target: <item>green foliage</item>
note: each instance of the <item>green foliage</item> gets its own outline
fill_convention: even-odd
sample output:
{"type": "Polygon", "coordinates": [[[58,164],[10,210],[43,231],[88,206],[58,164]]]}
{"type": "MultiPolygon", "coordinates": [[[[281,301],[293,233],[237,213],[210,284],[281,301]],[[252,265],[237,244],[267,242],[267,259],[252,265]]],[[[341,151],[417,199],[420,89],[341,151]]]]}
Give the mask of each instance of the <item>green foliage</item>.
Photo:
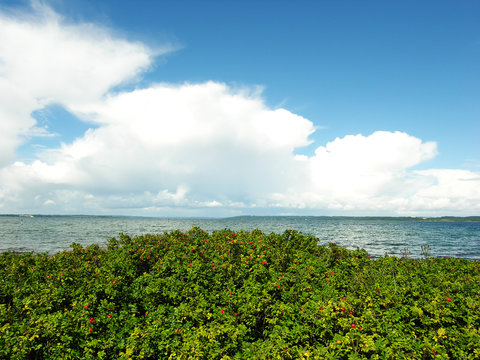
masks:
{"type": "Polygon", "coordinates": [[[480,359],[480,263],[461,259],[426,257],[420,260],[386,256],[372,261],[364,250],[351,251],[332,244],[318,247],[316,238],[290,230],[280,234],[265,234],[258,230],[250,232],[223,230],[208,234],[197,227],[185,233],[178,231],[162,234],[131,237],[123,234],[109,240],[106,250],[94,245],[85,248],[73,243],[71,249],[54,255],[5,252],[0,255],[0,359],[188,359],[453,359],[480,359]]]}

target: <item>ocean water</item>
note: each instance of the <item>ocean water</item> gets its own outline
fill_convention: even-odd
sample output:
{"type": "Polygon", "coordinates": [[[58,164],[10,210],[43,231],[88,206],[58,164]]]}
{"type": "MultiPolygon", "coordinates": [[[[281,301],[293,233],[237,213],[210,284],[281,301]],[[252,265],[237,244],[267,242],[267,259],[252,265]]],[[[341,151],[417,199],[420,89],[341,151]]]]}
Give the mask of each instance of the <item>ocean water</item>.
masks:
{"type": "Polygon", "coordinates": [[[197,225],[208,232],[229,228],[234,231],[242,230],[248,231],[259,229],[266,233],[282,233],[288,229],[294,229],[306,234],[317,236],[320,246],[332,242],[350,249],[363,248],[374,258],[386,255],[401,256],[407,254],[412,258],[420,258],[424,256],[421,246],[429,246],[429,256],[440,257],[460,257],[468,259],[480,259],[480,222],[453,221],[449,222],[407,221],[394,218],[371,219],[367,218],[307,217],[242,217],[219,219],[168,219],[125,217],[80,216],[37,216],[33,217],[17,216],[0,216],[0,251],[43,252],[55,253],[67,249],[74,242],[86,246],[92,244],[104,246],[110,238],[115,237],[121,232],[132,236],[149,233],[161,233],[174,230],[186,231],[197,225]]]}

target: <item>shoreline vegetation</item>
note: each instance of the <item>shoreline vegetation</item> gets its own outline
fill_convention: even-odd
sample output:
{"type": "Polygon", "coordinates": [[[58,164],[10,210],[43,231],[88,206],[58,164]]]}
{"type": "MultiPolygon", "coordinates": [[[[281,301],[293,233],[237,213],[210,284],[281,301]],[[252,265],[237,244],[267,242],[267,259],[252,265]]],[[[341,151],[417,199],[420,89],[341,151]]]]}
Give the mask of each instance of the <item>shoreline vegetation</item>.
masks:
{"type": "Polygon", "coordinates": [[[432,258],[424,247],[422,259],[387,256],[372,260],[364,249],[349,250],[332,243],[319,247],[316,237],[291,230],[278,234],[266,234],[259,230],[236,232],[226,229],[208,233],[196,227],[186,232],[177,231],[132,237],[123,234],[109,240],[105,249],[93,244],[85,248],[73,242],[70,249],[53,255],[9,252],[0,253],[0,359],[355,359],[480,359],[480,262],[457,258],[432,258]]]}

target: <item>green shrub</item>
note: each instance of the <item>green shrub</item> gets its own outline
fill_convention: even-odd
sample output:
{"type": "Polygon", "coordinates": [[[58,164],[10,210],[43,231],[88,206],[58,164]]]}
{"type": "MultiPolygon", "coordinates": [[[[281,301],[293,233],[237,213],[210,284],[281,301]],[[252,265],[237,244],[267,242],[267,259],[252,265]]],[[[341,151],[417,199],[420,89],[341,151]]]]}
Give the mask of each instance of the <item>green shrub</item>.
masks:
{"type": "Polygon", "coordinates": [[[84,248],[75,242],[70,249],[54,255],[6,252],[0,254],[0,359],[169,359],[295,359],[299,358],[338,359],[480,359],[480,265],[477,261],[426,257],[421,260],[385,256],[371,261],[364,250],[351,251],[333,244],[319,246],[315,238],[289,229],[282,234],[265,234],[259,230],[234,232],[227,229],[208,234],[197,227],[185,233],[178,231],[162,234],[131,237],[124,234],[109,240],[106,250],[94,245],[84,248]]]}

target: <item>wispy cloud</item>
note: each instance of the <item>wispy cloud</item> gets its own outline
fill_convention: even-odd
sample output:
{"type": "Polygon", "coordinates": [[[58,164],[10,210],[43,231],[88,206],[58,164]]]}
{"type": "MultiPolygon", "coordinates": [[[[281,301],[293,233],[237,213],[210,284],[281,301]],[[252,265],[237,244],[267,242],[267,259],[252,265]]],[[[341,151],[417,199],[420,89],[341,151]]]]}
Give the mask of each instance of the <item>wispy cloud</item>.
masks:
{"type": "Polygon", "coordinates": [[[23,136],[39,131],[34,120],[31,113],[53,102],[67,106],[99,99],[113,86],[133,80],[143,71],[149,68],[157,52],[140,43],[133,43],[116,37],[110,30],[97,25],[85,23],[78,24],[70,23],[41,2],[32,2],[32,12],[11,14],[0,13],[0,27],[2,35],[0,41],[0,96],[1,100],[0,113],[0,165],[5,165],[14,158],[15,149],[24,141],[23,136]]]}

